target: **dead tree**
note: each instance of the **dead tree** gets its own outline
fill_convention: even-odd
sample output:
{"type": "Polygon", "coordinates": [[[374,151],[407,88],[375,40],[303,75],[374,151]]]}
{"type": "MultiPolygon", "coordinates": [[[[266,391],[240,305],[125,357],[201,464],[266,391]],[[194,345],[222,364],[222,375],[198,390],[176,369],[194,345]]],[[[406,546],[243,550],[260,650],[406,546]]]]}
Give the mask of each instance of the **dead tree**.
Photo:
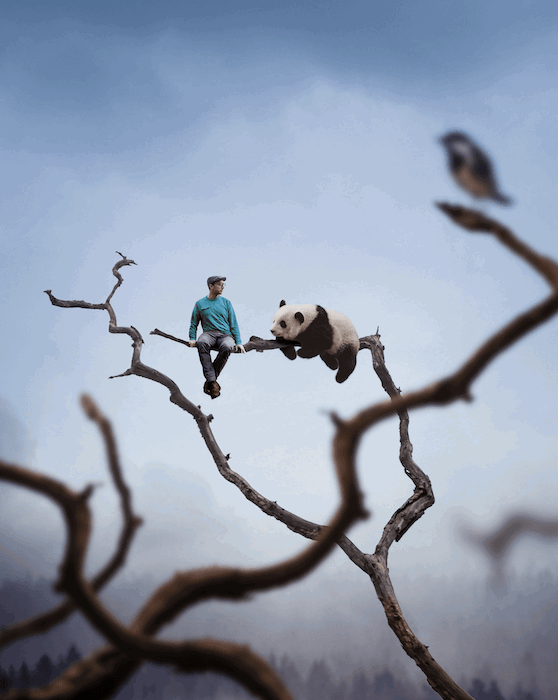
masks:
{"type": "MultiPolygon", "coordinates": [[[[254,570],[214,567],[177,574],[155,591],[129,627],[125,627],[108,612],[96,594],[123,564],[134,532],[141,520],[132,513],[130,495],[123,480],[109,424],[89,397],[81,399],[86,413],[100,426],[108,452],[109,468],[121,497],[124,524],[118,549],[107,566],[90,581],[83,580],[82,565],[89,537],[90,515],[87,501],[93,490],[92,486],[77,494],[56,480],[0,461],[0,477],[49,496],[60,506],[66,519],[68,541],[56,589],[67,594],[67,602],[52,611],[1,630],[0,645],[50,628],[79,608],[95,628],[105,636],[110,644],[72,665],[60,678],[42,689],[16,690],[7,694],[5,698],[109,698],[145,659],[168,664],[181,672],[215,670],[230,675],[260,697],[285,700],[291,696],[269,665],[247,647],[212,639],[170,643],[153,638],[160,628],[194,603],[212,598],[240,599],[250,593],[284,585],[309,573],[337,544],[355,564],[370,577],[390,625],[407,653],[423,671],[431,687],[446,700],[472,700],[441,668],[411,630],[402,613],[389,576],[387,561],[390,544],[399,540],[435,501],[430,480],[413,460],[408,410],[431,405],[445,405],[458,400],[472,401],[471,385],[492,359],[522,337],[552,317],[558,309],[558,264],[534,251],[500,223],[473,209],[438,203],[439,208],[467,231],[490,233],[544,277],[552,289],[548,298],[521,314],[488,338],[456,372],[418,391],[402,395],[386,369],[379,333],[361,338],[361,349],[370,349],[374,368],[390,399],[366,408],[347,420],[331,415],[337,429],[333,442],[333,458],[343,501],[327,527],[303,519],[256,492],[244,478],[229,468],[228,459],[215,440],[210,426],[213,416],[205,414],[183,395],[175,382],[157,370],[143,364],[140,357],[143,340],[137,328],[119,327],[110,301],[122,281],[119,269],[135,262],[124,257],[112,269],[118,281],[104,304],[59,300],[47,291],[53,306],[106,310],[109,315],[109,332],[126,334],[132,338],[131,366],[117,377],[136,375],[156,382],[168,388],[171,401],[193,417],[221,475],[236,486],[248,500],[295,532],[315,542],[297,556],[279,564],[254,570]],[[373,554],[362,553],[344,533],[356,520],[366,517],[355,474],[355,459],[361,438],[372,426],[397,412],[400,422],[400,462],[414,485],[414,493],[392,515],[373,554]]],[[[281,346],[275,342],[252,338],[252,349],[263,350],[281,346]]],[[[185,342],[156,330],[154,334],[185,342]]]]}

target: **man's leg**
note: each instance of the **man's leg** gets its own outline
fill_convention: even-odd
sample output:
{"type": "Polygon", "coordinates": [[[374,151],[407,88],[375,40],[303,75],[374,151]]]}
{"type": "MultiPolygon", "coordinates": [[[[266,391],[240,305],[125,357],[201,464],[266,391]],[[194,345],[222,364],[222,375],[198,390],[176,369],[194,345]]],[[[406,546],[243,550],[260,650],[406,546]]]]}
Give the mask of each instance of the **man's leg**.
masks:
{"type": "Polygon", "coordinates": [[[218,354],[213,363],[213,365],[216,377],[219,376],[227,361],[231,352],[235,345],[234,339],[230,336],[224,334],[216,339],[216,346],[218,350],[218,354]]]}
{"type": "Polygon", "coordinates": [[[207,382],[216,381],[216,373],[212,361],[211,362],[210,350],[217,347],[215,338],[213,332],[205,332],[197,339],[196,344],[204,376],[207,382]]]}

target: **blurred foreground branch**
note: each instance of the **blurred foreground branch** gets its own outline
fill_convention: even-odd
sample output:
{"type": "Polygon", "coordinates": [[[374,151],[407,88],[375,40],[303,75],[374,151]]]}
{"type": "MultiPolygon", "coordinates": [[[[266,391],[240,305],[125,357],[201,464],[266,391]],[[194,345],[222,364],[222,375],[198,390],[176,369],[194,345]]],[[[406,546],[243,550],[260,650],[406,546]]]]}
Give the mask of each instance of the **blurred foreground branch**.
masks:
{"type": "MultiPolygon", "coordinates": [[[[90,485],[77,494],[59,481],[16,465],[0,461],[0,478],[35,491],[53,500],[61,509],[66,522],[67,544],[55,589],[66,594],[88,619],[114,646],[102,649],[72,665],[68,670],[43,689],[15,689],[5,696],[9,700],[28,698],[109,698],[145,659],[167,663],[180,672],[220,671],[235,679],[256,695],[271,700],[289,700],[291,695],[268,663],[246,646],[213,639],[179,642],[156,641],[152,636],[194,603],[214,598],[240,600],[250,593],[284,585],[305,575],[325,557],[347,526],[363,515],[358,488],[353,474],[339,475],[343,500],[329,527],[324,529],[319,539],[296,556],[278,564],[256,569],[241,569],[229,567],[211,567],[177,574],[155,591],[129,627],[122,625],[108,610],[95,593],[100,577],[92,584],[84,580],[82,571],[91,532],[91,513],[87,503],[94,490],[90,485]]],[[[134,529],[142,521],[132,514],[130,494],[123,478],[110,425],[89,396],[83,396],[82,405],[88,416],[98,424],[104,438],[114,483],[121,496],[121,504],[126,524],[117,552],[103,572],[102,584],[107,581],[124,563],[134,529]]],[[[4,631],[3,643],[7,643],[38,630],[44,631],[60,621],[60,614],[51,613],[12,626],[4,631]]]]}
{"type": "Polygon", "coordinates": [[[505,594],[507,590],[507,583],[505,571],[505,563],[512,545],[523,536],[530,535],[539,538],[558,538],[558,519],[544,519],[529,513],[516,513],[506,518],[502,524],[491,531],[482,532],[475,528],[471,524],[463,525],[460,529],[463,539],[487,555],[492,568],[491,585],[493,591],[499,595],[505,594]]]}

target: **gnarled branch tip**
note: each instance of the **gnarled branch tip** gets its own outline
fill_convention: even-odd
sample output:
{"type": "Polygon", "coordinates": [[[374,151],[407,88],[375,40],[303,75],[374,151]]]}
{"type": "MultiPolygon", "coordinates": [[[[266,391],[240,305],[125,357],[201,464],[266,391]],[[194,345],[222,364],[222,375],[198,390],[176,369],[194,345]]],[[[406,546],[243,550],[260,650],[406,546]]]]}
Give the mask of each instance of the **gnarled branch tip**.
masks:
{"type": "Polygon", "coordinates": [[[94,491],[96,487],[104,485],[100,482],[96,483],[92,483],[87,485],[79,494],[79,500],[84,501],[88,500],[94,491]]]}
{"type": "Polygon", "coordinates": [[[124,259],[128,264],[132,264],[137,265],[133,260],[127,258],[127,256],[118,251],[114,251],[124,259]]]}
{"type": "Polygon", "coordinates": [[[134,373],[129,369],[124,372],[118,375],[115,375],[109,376],[109,379],[118,378],[126,376],[130,376],[134,373]]]}
{"type": "Polygon", "coordinates": [[[82,408],[85,412],[86,416],[92,420],[99,420],[102,416],[93,398],[88,394],[85,393],[80,396],[80,401],[82,408]]]}
{"type": "Polygon", "coordinates": [[[338,415],[335,411],[328,412],[330,417],[335,426],[338,428],[342,427],[345,423],[338,415]]]}

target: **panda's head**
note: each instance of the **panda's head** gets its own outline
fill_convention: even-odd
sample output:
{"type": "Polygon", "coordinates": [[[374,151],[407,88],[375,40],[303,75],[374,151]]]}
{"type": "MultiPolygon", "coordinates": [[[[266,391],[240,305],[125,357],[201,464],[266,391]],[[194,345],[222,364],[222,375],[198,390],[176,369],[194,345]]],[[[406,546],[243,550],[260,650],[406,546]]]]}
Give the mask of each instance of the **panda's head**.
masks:
{"type": "Polygon", "coordinates": [[[288,340],[295,340],[300,333],[305,330],[316,316],[316,305],[309,304],[287,305],[282,299],[279,310],[275,314],[272,322],[271,333],[277,338],[288,340]]]}

